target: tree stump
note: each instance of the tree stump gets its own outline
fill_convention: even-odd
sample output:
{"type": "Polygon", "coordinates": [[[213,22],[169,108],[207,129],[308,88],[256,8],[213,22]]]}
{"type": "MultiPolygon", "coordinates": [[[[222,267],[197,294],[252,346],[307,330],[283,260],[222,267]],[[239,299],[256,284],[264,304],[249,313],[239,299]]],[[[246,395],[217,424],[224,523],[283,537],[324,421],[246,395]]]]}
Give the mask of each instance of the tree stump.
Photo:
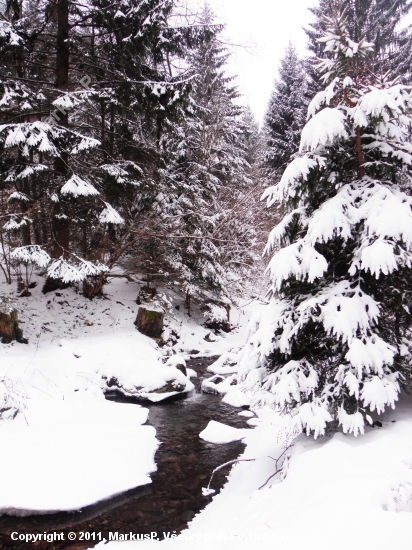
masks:
{"type": "Polygon", "coordinates": [[[25,338],[23,338],[23,334],[22,330],[18,327],[18,311],[15,309],[9,309],[7,302],[5,302],[0,299],[0,333],[1,343],[6,344],[10,343],[15,340],[20,343],[28,344],[28,340],[25,338]]]}
{"type": "Polygon", "coordinates": [[[148,310],[143,307],[139,307],[136,319],[134,324],[141,333],[152,338],[160,338],[163,330],[164,313],[157,311],[148,310]]]}

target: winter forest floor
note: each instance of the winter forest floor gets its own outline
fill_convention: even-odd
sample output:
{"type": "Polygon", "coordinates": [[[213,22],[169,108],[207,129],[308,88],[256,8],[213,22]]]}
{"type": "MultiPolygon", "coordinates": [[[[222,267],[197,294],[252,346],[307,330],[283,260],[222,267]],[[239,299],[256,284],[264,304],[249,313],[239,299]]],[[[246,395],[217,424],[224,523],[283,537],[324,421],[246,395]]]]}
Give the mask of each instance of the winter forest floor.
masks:
{"type": "MultiPolygon", "coordinates": [[[[175,294],[171,312],[166,315],[165,339],[170,338],[163,348],[137,331],[133,325],[137,312],[136,300],[138,285],[115,278],[107,287],[105,297],[89,301],[72,288],[42,295],[40,277],[31,297],[17,299],[21,325],[29,344],[0,345],[0,379],[20,415],[0,423],[0,511],[4,514],[25,515],[78,509],[151,482],[150,476],[156,469],[156,452],[159,444],[155,429],[146,423],[149,410],[144,404],[112,402],[103,398],[109,381],[131,395],[137,388],[154,402],[166,396],[155,391],[171,381],[183,384],[188,392],[194,386],[179,370],[162,364],[162,356],[173,353],[187,357],[216,356],[235,351],[244,343],[247,333],[247,322],[254,305],[232,312],[233,331],[229,334],[222,333],[209,342],[204,339],[209,330],[202,326],[201,314],[195,311],[192,319],[187,317],[180,294],[175,294]]],[[[228,424],[240,427],[242,423],[229,421],[236,416],[250,430],[231,428],[212,421],[201,434],[211,448],[223,448],[231,441],[242,439],[247,444],[241,461],[232,468],[226,485],[220,494],[204,497],[207,507],[192,520],[177,540],[149,541],[140,544],[190,548],[209,548],[211,544],[218,548],[252,547],[292,550],[305,546],[310,549],[345,549],[349,546],[369,550],[410,550],[412,543],[410,534],[412,474],[412,420],[410,399],[404,396],[396,409],[378,417],[382,425],[367,428],[365,435],[357,438],[334,431],[317,440],[289,433],[286,420],[266,408],[254,410],[256,417],[231,405],[247,405],[249,397],[228,384],[225,398],[228,424]]],[[[230,374],[235,368],[217,363],[212,372],[230,374]]],[[[110,541],[108,547],[130,548],[138,543],[110,541]]],[[[209,463],[203,475],[205,488],[213,466],[209,463]]],[[[29,548],[32,544],[16,541],[15,548],[29,548]]],[[[183,489],[191,489],[190,468],[183,489]]],[[[176,501],[180,500],[182,487],[176,487],[176,501]]],[[[161,531],[172,532],[168,522],[161,531]]],[[[218,458],[223,462],[229,460],[224,453],[218,458]]],[[[10,287],[3,287],[2,291],[11,293],[10,287]]],[[[181,522],[172,529],[182,529],[181,522]]],[[[102,542],[96,548],[107,548],[102,542]]]]}

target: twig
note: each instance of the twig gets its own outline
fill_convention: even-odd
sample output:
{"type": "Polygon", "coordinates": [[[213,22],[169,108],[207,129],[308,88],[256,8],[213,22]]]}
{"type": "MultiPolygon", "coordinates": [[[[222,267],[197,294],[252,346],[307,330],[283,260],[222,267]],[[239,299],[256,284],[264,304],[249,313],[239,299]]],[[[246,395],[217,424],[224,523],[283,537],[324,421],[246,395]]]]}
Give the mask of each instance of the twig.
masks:
{"type": "Polygon", "coordinates": [[[212,471],[212,474],[207,487],[207,491],[211,490],[210,489],[210,485],[212,481],[214,474],[225,467],[236,463],[243,462],[254,461],[257,459],[254,458],[250,459],[236,459],[225,463],[219,466],[212,471]]]}
{"type": "Polygon", "coordinates": [[[270,456],[268,457],[275,461],[275,465],[276,471],[268,478],[264,484],[260,486],[258,490],[259,490],[266,486],[269,481],[279,473],[283,470],[284,460],[280,468],[278,468],[278,463],[279,461],[286,452],[294,446],[293,444],[289,444],[280,455],[277,459],[274,458],[270,456]]]}

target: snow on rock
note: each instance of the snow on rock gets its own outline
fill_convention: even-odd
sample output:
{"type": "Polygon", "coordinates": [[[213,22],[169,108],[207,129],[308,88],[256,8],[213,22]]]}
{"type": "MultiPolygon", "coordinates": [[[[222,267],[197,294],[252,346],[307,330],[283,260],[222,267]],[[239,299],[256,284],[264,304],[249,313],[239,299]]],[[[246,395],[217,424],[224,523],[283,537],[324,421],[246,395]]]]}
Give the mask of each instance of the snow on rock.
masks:
{"type": "Polygon", "coordinates": [[[232,386],[237,384],[237,378],[234,374],[225,378],[219,375],[212,376],[212,377],[203,381],[201,387],[203,393],[225,394],[230,390],[232,386]]]}
{"type": "Polygon", "coordinates": [[[15,356],[9,361],[3,361],[1,372],[22,382],[30,398],[38,394],[37,389],[50,393],[49,384],[53,389],[53,393],[61,399],[70,392],[82,390],[97,394],[109,389],[117,389],[126,395],[149,398],[153,392],[153,400],[159,401],[179,392],[193,390],[193,384],[176,368],[164,365],[160,361],[160,355],[148,338],[135,331],[134,333],[128,333],[82,338],[74,341],[60,339],[59,344],[51,345],[38,351],[27,368],[27,358],[25,354],[15,356]],[[51,382],[45,384],[43,378],[51,382]]]}
{"type": "Polygon", "coordinates": [[[233,353],[227,353],[222,355],[213,363],[209,366],[207,370],[215,374],[220,374],[222,375],[235,373],[238,371],[237,360],[237,354],[233,353]]]}
{"type": "Polygon", "coordinates": [[[245,438],[249,435],[249,430],[242,428],[235,428],[221,423],[216,421],[210,421],[208,425],[199,435],[200,438],[208,442],[221,444],[241,440],[245,438]]]}
{"type": "Polygon", "coordinates": [[[230,390],[226,394],[223,398],[222,401],[227,404],[235,407],[239,407],[246,406],[251,404],[255,398],[255,394],[251,391],[247,391],[246,392],[244,388],[240,389],[238,385],[232,386],[230,390]]]}

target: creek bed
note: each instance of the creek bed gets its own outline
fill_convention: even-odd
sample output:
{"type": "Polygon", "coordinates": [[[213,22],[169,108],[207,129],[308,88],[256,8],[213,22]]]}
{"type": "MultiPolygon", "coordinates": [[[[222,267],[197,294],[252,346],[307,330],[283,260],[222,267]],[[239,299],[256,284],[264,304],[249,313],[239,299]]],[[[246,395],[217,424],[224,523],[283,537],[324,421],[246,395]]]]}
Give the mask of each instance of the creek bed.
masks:
{"type": "MultiPolygon", "coordinates": [[[[41,550],[54,550],[68,548],[75,550],[82,550],[93,547],[98,541],[78,542],[68,542],[67,532],[102,533],[102,537],[108,539],[108,532],[149,534],[157,531],[159,539],[163,539],[163,532],[181,532],[187,524],[211,499],[202,496],[202,488],[207,486],[212,471],[219,465],[237,458],[243,451],[244,445],[240,442],[218,445],[205,442],[198,437],[211,419],[239,428],[248,427],[245,418],[238,415],[239,410],[222,403],[221,396],[201,393],[200,386],[208,367],[217,358],[206,358],[196,357],[187,362],[187,366],[198,372],[198,378],[192,379],[197,391],[185,399],[157,404],[143,403],[149,410],[148,423],[156,428],[157,437],[161,444],[156,454],[157,471],[151,475],[153,483],[137,488],[116,497],[85,508],[78,512],[19,517],[5,515],[0,517],[0,550],[27,548],[27,543],[10,540],[10,533],[14,531],[22,533],[64,532],[66,541],[48,542],[40,541],[31,547],[41,550]]],[[[223,469],[214,476],[212,486],[218,493],[224,485],[229,469],[223,469]]],[[[117,394],[107,397],[116,401],[133,403],[138,401],[117,394]]]]}

